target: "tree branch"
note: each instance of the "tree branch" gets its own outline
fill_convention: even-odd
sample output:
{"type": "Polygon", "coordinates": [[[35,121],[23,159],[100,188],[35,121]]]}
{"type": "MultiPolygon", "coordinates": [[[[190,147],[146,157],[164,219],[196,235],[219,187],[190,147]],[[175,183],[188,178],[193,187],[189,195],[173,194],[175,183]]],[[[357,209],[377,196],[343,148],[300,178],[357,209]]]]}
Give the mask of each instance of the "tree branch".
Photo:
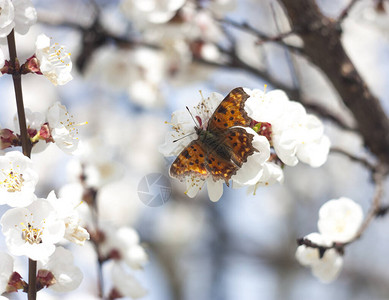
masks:
{"type": "Polygon", "coordinates": [[[349,244],[359,239],[368,227],[372,220],[377,216],[380,211],[382,195],[383,195],[383,184],[385,176],[385,173],[388,171],[384,168],[381,168],[374,173],[373,178],[375,185],[375,191],[372,203],[372,205],[368,214],[365,219],[360,228],[353,239],[349,242],[346,244],[349,244]]]}
{"type": "Polygon", "coordinates": [[[339,94],[345,104],[353,114],[358,123],[358,131],[362,135],[365,144],[375,156],[379,159],[381,163],[389,165],[389,121],[378,99],[372,94],[346,53],[342,45],[337,24],[324,16],[320,12],[315,1],[309,0],[279,0],[283,3],[290,20],[293,28],[299,28],[300,35],[304,42],[304,53],[309,57],[310,61],[322,70],[339,94]]]}
{"type": "Polygon", "coordinates": [[[243,23],[239,23],[230,19],[220,19],[219,22],[233,27],[251,34],[257,37],[260,40],[256,43],[259,45],[263,44],[267,42],[274,42],[280,45],[284,46],[295,53],[297,53],[301,55],[304,55],[303,49],[289,44],[284,41],[283,42],[283,38],[287,37],[296,33],[293,31],[285,32],[273,37],[269,37],[268,35],[257,29],[245,22],[243,23]]]}
{"type": "Polygon", "coordinates": [[[368,161],[366,158],[358,157],[342,149],[334,147],[333,147],[330,149],[331,153],[338,153],[348,157],[351,160],[355,162],[357,162],[361,164],[370,170],[374,172],[376,170],[377,166],[368,161]]]}
{"type": "Polygon", "coordinates": [[[24,108],[22,89],[21,80],[20,68],[19,63],[17,56],[15,40],[14,31],[13,29],[10,34],[7,36],[7,40],[10,58],[10,64],[13,71],[12,77],[13,81],[16,101],[18,120],[20,129],[22,148],[23,154],[28,157],[32,156],[31,155],[32,146],[27,130],[26,120],[24,108]]]}
{"type": "MultiPolygon", "coordinates": [[[[32,144],[29,136],[27,131],[27,127],[23,99],[21,79],[20,68],[17,56],[16,46],[15,39],[14,30],[12,30],[10,34],[7,36],[7,40],[10,58],[10,64],[13,70],[12,76],[14,87],[16,102],[18,119],[19,123],[21,137],[22,149],[24,156],[31,157],[32,144]]],[[[29,259],[28,290],[28,300],[35,300],[37,292],[36,285],[37,263],[35,260],[29,259]]]]}

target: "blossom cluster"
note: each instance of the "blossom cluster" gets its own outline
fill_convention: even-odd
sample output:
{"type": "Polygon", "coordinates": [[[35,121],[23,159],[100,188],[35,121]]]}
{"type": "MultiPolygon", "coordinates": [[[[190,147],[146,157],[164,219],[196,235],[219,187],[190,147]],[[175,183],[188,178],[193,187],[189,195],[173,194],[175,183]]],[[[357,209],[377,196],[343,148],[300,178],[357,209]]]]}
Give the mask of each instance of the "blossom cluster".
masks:
{"type": "MultiPolygon", "coordinates": [[[[0,252],[0,294],[6,292],[27,291],[28,285],[19,273],[14,270],[13,256],[25,256],[32,260],[37,262],[36,286],[37,290],[47,287],[59,291],[69,291],[78,287],[83,277],[81,270],[74,265],[72,252],[58,245],[65,245],[69,241],[82,246],[89,237],[89,233],[81,224],[81,218],[76,207],[80,205],[71,199],[57,198],[53,190],[46,198],[39,198],[34,192],[39,179],[32,160],[19,151],[13,151],[9,148],[22,146],[22,138],[18,117],[25,117],[28,138],[35,152],[43,151],[49,142],[53,142],[66,153],[72,153],[78,148],[77,125],[64,106],[57,102],[48,108],[46,115],[25,109],[25,114],[20,113],[14,118],[15,128],[0,128],[0,149],[8,151],[0,154],[0,205],[7,205],[11,207],[1,216],[0,223],[2,232],[5,237],[5,243],[10,254],[0,252]]],[[[69,54],[56,44],[52,45],[50,39],[42,33],[37,39],[35,52],[25,63],[20,65],[18,58],[11,57],[9,62],[0,50],[0,74],[23,75],[28,73],[43,74],[55,85],[68,83],[73,78],[70,74],[72,66],[69,54]]],[[[37,13],[30,0],[2,0],[0,4],[0,43],[14,43],[14,39],[5,40],[15,33],[26,34],[37,19],[37,13]]],[[[23,150],[30,155],[30,151],[23,145],[23,150]]],[[[9,45],[10,49],[17,45],[9,45]]]]}
{"type": "MultiPolygon", "coordinates": [[[[75,121],[74,117],[67,111],[66,107],[58,102],[56,102],[48,108],[46,115],[38,112],[33,112],[26,107],[25,112],[27,127],[27,131],[33,146],[33,152],[36,153],[43,151],[50,143],[54,143],[63,151],[68,154],[72,154],[77,150],[79,142],[78,135],[78,127],[82,124],[75,121]]],[[[6,128],[0,130],[0,149],[4,150],[11,147],[21,145],[21,140],[17,116],[14,117],[15,127],[13,130],[6,128]]]]}
{"type": "MultiPolygon", "coordinates": [[[[22,74],[31,73],[44,74],[54,85],[64,85],[72,79],[70,72],[72,68],[72,63],[70,59],[70,54],[66,52],[63,46],[59,46],[57,43],[51,44],[50,38],[43,34],[37,36],[35,52],[23,65],[11,65],[5,58],[4,54],[0,48],[0,74],[10,73],[11,74],[17,71],[22,74]],[[16,71],[14,68],[20,68],[16,71]]],[[[0,43],[6,43],[5,39],[13,30],[17,33],[24,35],[28,32],[30,27],[37,22],[37,13],[30,0],[5,0],[0,2],[0,43]]]]}
{"type": "Polygon", "coordinates": [[[297,260],[303,265],[310,267],[314,276],[324,283],[328,283],[336,279],[340,272],[343,265],[342,249],[344,245],[356,238],[357,233],[361,226],[363,219],[363,211],[359,204],[348,198],[342,197],[342,198],[331,200],[327,202],[320,208],[319,213],[318,227],[319,232],[311,233],[304,237],[304,243],[297,248],[296,255],[297,260]],[[312,242],[316,246],[312,248],[312,242]]]}
{"type": "MultiPolygon", "coordinates": [[[[204,79],[210,71],[200,66],[193,67],[192,62],[199,58],[210,61],[222,61],[222,54],[216,45],[223,39],[223,32],[220,23],[216,21],[215,17],[220,18],[233,9],[235,0],[204,1],[199,5],[192,1],[177,0],[153,1],[120,0],[120,7],[122,15],[116,19],[130,22],[135,35],[142,33],[142,43],[153,45],[159,45],[158,49],[143,46],[122,48],[111,45],[105,45],[97,49],[86,70],[88,77],[103,82],[114,90],[127,91],[130,100],[141,106],[149,108],[160,106],[163,102],[165,94],[164,87],[167,79],[174,85],[181,85],[190,76],[191,81],[204,79]]],[[[126,28],[124,21],[121,27],[126,28]]],[[[107,27],[111,25],[107,23],[107,27]]]]}
{"type": "MultiPolygon", "coordinates": [[[[146,295],[147,291],[134,275],[141,270],[148,261],[148,256],[140,241],[140,237],[136,230],[129,225],[130,219],[128,206],[132,199],[123,188],[116,188],[118,175],[123,175],[122,169],[114,162],[107,159],[105,150],[100,152],[93,147],[101,148],[101,145],[95,145],[90,141],[86,140],[82,147],[84,147],[82,158],[74,159],[69,165],[69,172],[68,176],[71,182],[61,188],[59,194],[65,198],[84,203],[80,208],[83,213],[83,219],[90,234],[90,240],[94,244],[98,254],[100,263],[113,262],[111,271],[112,285],[109,294],[111,299],[122,297],[140,298],[146,295]],[[104,165],[101,163],[105,159],[104,165]]],[[[133,206],[130,213],[134,213],[133,206]]],[[[128,185],[127,181],[123,184],[128,185]]]]}
{"type": "MultiPolygon", "coordinates": [[[[78,131],[79,123],[75,119],[59,101],[50,106],[45,114],[25,109],[26,128],[33,154],[45,150],[49,143],[54,143],[67,154],[79,153],[81,157],[88,157],[77,170],[81,172],[76,175],[77,181],[60,189],[58,198],[53,190],[46,198],[39,198],[35,193],[38,178],[32,159],[10,148],[22,146],[22,135],[19,125],[19,113],[14,119],[14,128],[0,128],[0,149],[8,151],[0,156],[0,205],[5,204],[11,207],[2,215],[0,222],[6,245],[10,254],[0,253],[0,293],[27,290],[28,285],[13,267],[13,256],[26,256],[37,263],[36,287],[38,291],[43,288],[50,288],[59,292],[69,291],[78,287],[83,277],[81,270],[74,264],[72,252],[59,245],[71,243],[83,245],[89,238],[97,250],[98,264],[113,260],[112,276],[114,284],[108,297],[112,299],[124,296],[138,298],[145,295],[146,291],[132,273],[143,268],[148,259],[147,253],[140,244],[140,238],[136,230],[127,225],[118,226],[100,221],[100,216],[96,209],[99,204],[98,189],[116,177],[115,167],[110,167],[105,152],[103,159],[91,159],[97,155],[92,155],[79,146],[78,131]],[[113,173],[107,172],[109,168],[113,173]]],[[[34,74],[43,75],[55,85],[64,85],[71,80],[72,62],[64,47],[52,42],[50,38],[44,34],[40,34],[36,40],[34,53],[22,64],[11,57],[9,61],[0,50],[0,74],[34,74]]],[[[0,39],[12,34],[12,29],[21,34],[27,33],[29,27],[36,22],[36,12],[30,0],[0,1],[0,39]]]]}
{"type": "Polygon", "coordinates": [[[7,37],[9,33],[13,30],[20,34],[26,34],[29,30],[30,26],[36,23],[37,17],[37,13],[30,0],[4,0],[1,4],[1,9],[0,32],[0,38],[3,39],[7,37]]]}
{"type": "MultiPolygon", "coordinates": [[[[326,161],[329,151],[330,143],[329,139],[323,132],[323,123],[316,117],[307,113],[302,105],[294,101],[289,100],[286,94],[280,90],[271,91],[266,93],[260,90],[252,90],[245,88],[244,92],[248,95],[244,108],[246,113],[253,121],[251,127],[244,127],[247,132],[253,135],[252,145],[256,150],[230,180],[233,188],[247,187],[254,193],[258,186],[266,186],[278,182],[282,182],[284,178],[282,169],[283,165],[294,166],[300,161],[308,164],[313,167],[319,167],[326,161]]],[[[171,123],[173,130],[167,133],[165,143],[159,148],[160,152],[166,156],[177,156],[192,141],[198,138],[195,132],[195,125],[190,114],[186,111],[179,111],[172,114],[171,123]]],[[[210,171],[206,178],[195,176],[187,176],[185,180],[187,188],[186,193],[189,197],[194,197],[206,182],[210,199],[215,202],[220,198],[223,192],[223,181],[214,179],[210,171]]],[[[192,110],[196,119],[201,120],[201,127],[206,130],[208,122],[222,100],[223,96],[214,92],[209,98],[203,100],[192,110]]]]}
{"type": "MultiPolygon", "coordinates": [[[[52,191],[47,198],[37,198],[34,193],[38,177],[33,169],[33,164],[30,159],[19,152],[13,150],[0,157],[2,167],[1,171],[1,186],[2,204],[7,204],[14,207],[6,211],[0,219],[0,223],[7,247],[11,254],[17,256],[23,255],[39,262],[41,266],[40,270],[45,270],[45,277],[38,271],[38,279],[43,287],[52,287],[59,291],[66,291],[76,288],[80,284],[82,277],[81,271],[73,263],[72,255],[68,250],[55,247],[64,240],[74,242],[81,245],[89,238],[88,231],[79,225],[80,219],[76,209],[77,205],[70,199],[58,199],[52,191]],[[46,283],[47,277],[49,272],[52,280],[46,283]]],[[[8,280],[5,286],[0,287],[1,292],[7,291],[8,280]]],[[[11,277],[7,276],[2,274],[6,279],[11,277]]],[[[6,262],[2,259],[1,264],[6,262]]]]}

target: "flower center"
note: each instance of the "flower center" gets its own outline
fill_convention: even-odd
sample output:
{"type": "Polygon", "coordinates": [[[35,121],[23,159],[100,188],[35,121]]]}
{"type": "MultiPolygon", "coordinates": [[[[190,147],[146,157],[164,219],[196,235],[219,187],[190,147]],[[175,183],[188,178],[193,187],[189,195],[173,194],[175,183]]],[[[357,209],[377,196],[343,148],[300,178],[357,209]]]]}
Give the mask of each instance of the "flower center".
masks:
{"type": "Polygon", "coordinates": [[[66,58],[71,55],[70,53],[66,53],[64,50],[64,48],[59,46],[58,43],[55,43],[54,45],[50,47],[50,53],[48,57],[49,62],[53,64],[54,66],[61,67],[62,65],[69,66],[69,59],[66,58]]]}
{"type": "Polygon", "coordinates": [[[41,238],[44,228],[45,227],[40,228],[36,228],[28,222],[27,226],[23,223],[20,224],[25,227],[22,230],[22,238],[27,242],[31,244],[38,244],[42,243],[42,238],[41,238]]]}
{"type": "Polygon", "coordinates": [[[77,127],[79,126],[86,125],[88,122],[77,123],[73,121],[74,116],[69,114],[66,110],[65,115],[65,117],[59,123],[67,129],[69,134],[73,139],[75,135],[78,135],[79,131],[77,127]]]}
{"type": "Polygon", "coordinates": [[[23,178],[23,174],[14,171],[13,169],[7,170],[2,169],[0,174],[2,174],[4,179],[0,182],[1,187],[7,190],[7,192],[20,192],[23,186],[24,179],[23,178]]]}

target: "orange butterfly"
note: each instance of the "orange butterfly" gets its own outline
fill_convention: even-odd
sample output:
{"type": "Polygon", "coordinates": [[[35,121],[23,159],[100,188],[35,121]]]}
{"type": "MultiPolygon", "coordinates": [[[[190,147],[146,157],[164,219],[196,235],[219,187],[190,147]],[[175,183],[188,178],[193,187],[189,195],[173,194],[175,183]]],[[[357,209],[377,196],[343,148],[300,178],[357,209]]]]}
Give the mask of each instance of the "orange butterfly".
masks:
{"type": "Polygon", "coordinates": [[[254,135],[249,133],[244,129],[236,126],[248,127],[252,122],[244,109],[245,102],[249,97],[243,88],[239,87],[232,90],[223,100],[212,115],[209,121],[206,129],[195,126],[195,130],[198,136],[198,138],[190,143],[178,156],[170,167],[170,175],[183,181],[187,176],[196,176],[204,179],[211,175],[215,181],[223,178],[229,187],[229,180],[246,161],[248,157],[258,150],[254,148],[252,144],[254,135]]]}

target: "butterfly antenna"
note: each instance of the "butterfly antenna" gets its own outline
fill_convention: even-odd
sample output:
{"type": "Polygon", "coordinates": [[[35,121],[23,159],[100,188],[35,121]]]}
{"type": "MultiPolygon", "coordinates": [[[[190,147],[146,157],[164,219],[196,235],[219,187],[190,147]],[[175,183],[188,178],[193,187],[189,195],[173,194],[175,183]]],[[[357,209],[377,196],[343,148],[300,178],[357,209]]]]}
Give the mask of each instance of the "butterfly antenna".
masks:
{"type": "Polygon", "coordinates": [[[175,140],[173,140],[173,144],[174,143],[178,141],[191,135],[195,133],[196,132],[193,132],[189,134],[181,137],[175,140]]]}
{"type": "Polygon", "coordinates": [[[200,126],[193,116],[191,112],[188,107],[187,105],[186,108],[188,111],[194,122],[196,126],[196,127],[200,127],[200,126]]]}

